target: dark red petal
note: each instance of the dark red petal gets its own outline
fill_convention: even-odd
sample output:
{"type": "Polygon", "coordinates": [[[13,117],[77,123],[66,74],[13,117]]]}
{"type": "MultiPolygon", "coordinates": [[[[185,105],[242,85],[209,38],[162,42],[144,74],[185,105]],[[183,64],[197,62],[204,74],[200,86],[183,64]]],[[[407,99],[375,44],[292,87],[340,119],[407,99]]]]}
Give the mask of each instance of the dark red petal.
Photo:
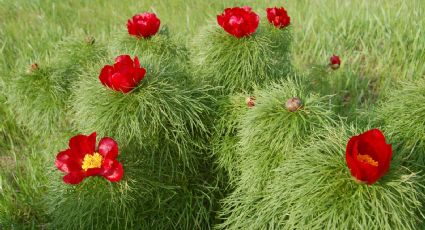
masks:
{"type": "Polygon", "coordinates": [[[357,154],[358,150],[357,151],[358,145],[358,136],[353,136],[349,141],[347,144],[346,151],[346,159],[347,165],[353,177],[355,177],[360,180],[361,177],[362,179],[362,173],[361,169],[359,165],[359,162],[357,158],[357,154]]]}
{"type": "Polygon", "coordinates": [[[267,18],[269,22],[273,22],[276,15],[276,9],[274,8],[268,8],[266,9],[267,13],[267,18]]]}
{"type": "Polygon", "coordinates": [[[123,175],[124,170],[123,169],[122,164],[118,162],[114,168],[114,169],[111,170],[110,174],[104,175],[103,176],[107,179],[112,182],[116,182],[120,181],[123,175]]]}
{"type": "Polygon", "coordinates": [[[116,73],[112,76],[111,81],[112,88],[118,91],[122,91],[123,93],[127,93],[134,89],[136,84],[134,82],[132,74],[128,74],[116,73]]]}
{"type": "Polygon", "coordinates": [[[83,171],[85,175],[85,177],[92,176],[101,175],[103,171],[102,168],[91,168],[87,169],[87,171],[83,171]]]}
{"type": "Polygon", "coordinates": [[[127,25],[128,33],[132,35],[137,35],[137,32],[134,22],[130,20],[128,20],[127,25]]]}
{"type": "Polygon", "coordinates": [[[76,156],[72,151],[71,149],[67,149],[67,150],[60,152],[57,156],[55,162],[56,167],[63,172],[68,173],[74,171],[81,171],[82,158],[80,156],[76,156]]]}
{"type": "Polygon", "coordinates": [[[140,68],[140,64],[139,60],[137,56],[135,56],[134,59],[133,67],[136,68],[140,68]]]}
{"type": "Polygon", "coordinates": [[[353,156],[347,155],[346,156],[346,160],[347,166],[349,169],[352,176],[359,180],[363,177],[362,176],[361,168],[359,167],[357,159],[356,160],[353,156]]]}
{"type": "Polygon", "coordinates": [[[149,37],[154,35],[158,32],[160,24],[159,18],[158,20],[155,16],[155,18],[150,19],[148,22],[146,30],[147,32],[147,36],[149,37]]]}
{"type": "Polygon", "coordinates": [[[358,136],[354,136],[350,138],[347,144],[346,151],[346,155],[349,155],[353,157],[357,155],[357,143],[359,139],[359,137],[358,136]]]}
{"type": "Polygon", "coordinates": [[[77,184],[81,182],[85,177],[84,173],[80,171],[78,172],[73,172],[69,173],[63,177],[63,181],[68,184],[77,184]]]}
{"type": "Polygon", "coordinates": [[[70,148],[78,158],[84,157],[85,154],[95,152],[96,144],[96,133],[94,132],[88,136],[84,135],[77,135],[71,138],[69,142],[69,146],[70,148]]]}
{"type": "MultiPolygon", "coordinates": [[[[339,57],[335,55],[333,55],[330,59],[331,64],[336,65],[340,65],[340,61],[341,62],[339,57]]],[[[364,135],[372,135],[376,134],[376,130],[369,130],[368,132],[361,134],[364,135]],[[369,132],[371,133],[368,133],[369,132]],[[369,134],[366,134],[367,133],[369,134]]],[[[379,129],[378,131],[380,132],[379,129]]]]}
{"type": "Polygon", "coordinates": [[[358,179],[361,181],[367,182],[369,185],[375,183],[381,176],[379,173],[378,167],[373,166],[367,163],[361,162],[359,160],[358,165],[360,167],[361,173],[361,177],[356,179],[358,179]]]}
{"type": "Polygon", "coordinates": [[[103,162],[101,167],[102,171],[101,171],[100,175],[108,175],[112,173],[111,169],[112,170],[113,170],[119,162],[115,159],[106,158],[103,162]]]}
{"type": "Polygon", "coordinates": [[[217,15],[217,23],[221,26],[223,27],[224,23],[224,16],[222,15],[217,15]]]}
{"type": "Polygon", "coordinates": [[[117,64],[127,66],[131,66],[132,68],[133,64],[133,61],[129,55],[121,55],[117,57],[116,56],[114,67],[116,67],[115,65],[117,64]]]}
{"type": "Polygon", "coordinates": [[[100,74],[99,77],[100,80],[102,84],[107,86],[110,87],[111,87],[110,82],[110,77],[112,76],[113,72],[113,67],[109,65],[105,65],[102,69],[100,74]]]}
{"type": "Polygon", "coordinates": [[[372,139],[377,141],[381,141],[385,142],[385,137],[381,130],[377,129],[372,129],[368,131],[367,131],[360,135],[363,138],[372,139]]]}
{"type": "Polygon", "coordinates": [[[111,159],[115,159],[117,157],[118,153],[118,145],[115,140],[109,137],[105,137],[100,140],[98,148],[98,152],[105,158],[111,159]]]}
{"type": "Polygon", "coordinates": [[[134,82],[136,83],[136,87],[140,81],[145,77],[146,71],[144,68],[137,68],[139,69],[134,69],[134,74],[133,72],[134,78],[134,82]]]}

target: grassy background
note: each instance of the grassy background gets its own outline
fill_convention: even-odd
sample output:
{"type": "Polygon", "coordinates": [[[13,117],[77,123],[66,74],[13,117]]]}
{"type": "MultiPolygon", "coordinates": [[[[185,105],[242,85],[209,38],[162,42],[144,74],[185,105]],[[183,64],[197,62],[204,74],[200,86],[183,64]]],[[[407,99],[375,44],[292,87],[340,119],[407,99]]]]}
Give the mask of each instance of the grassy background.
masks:
{"type": "MultiPolygon", "coordinates": [[[[380,96],[399,86],[399,81],[422,78],[425,73],[425,0],[378,0],[374,1],[364,0],[349,1],[329,0],[306,1],[308,0],[288,1],[267,0],[263,1],[243,0],[218,0],[214,1],[202,0],[165,0],[157,1],[151,0],[141,1],[119,0],[110,1],[94,0],[89,1],[81,0],[66,1],[54,0],[18,0],[14,1],[0,0],[0,164],[3,169],[0,175],[0,194],[7,190],[17,192],[16,201],[0,199],[0,205],[13,206],[20,199],[20,205],[15,207],[19,210],[9,215],[28,216],[41,208],[38,202],[34,203],[31,196],[20,196],[26,188],[30,191],[42,186],[35,180],[38,176],[31,173],[34,167],[25,167],[35,160],[33,150],[25,148],[22,140],[26,133],[20,131],[14,122],[11,110],[5,104],[4,88],[17,72],[28,67],[33,62],[42,63],[55,44],[69,36],[82,36],[93,35],[98,39],[107,40],[117,32],[126,31],[126,20],[136,13],[146,11],[152,11],[157,13],[163,25],[168,25],[172,33],[178,34],[188,41],[206,21],[211,20],[226,7],[241,5],[250,5],[258,13],[265,14],[264,9],[269,6],[285,6],[292,19],[294,37],[292,57],[295,68],[302,72],[307,71],[309,67],[319,64],[326,65],[329,57],[334,53],[341,56],[343,63],[338,75],[354,78],[367,79],[370,83],[370,88],[380,96]]],[[[44,217],[37,217],[37,222],[44,217]]],[[[6,214],[0,212],[0,217],[6,214]]]]}

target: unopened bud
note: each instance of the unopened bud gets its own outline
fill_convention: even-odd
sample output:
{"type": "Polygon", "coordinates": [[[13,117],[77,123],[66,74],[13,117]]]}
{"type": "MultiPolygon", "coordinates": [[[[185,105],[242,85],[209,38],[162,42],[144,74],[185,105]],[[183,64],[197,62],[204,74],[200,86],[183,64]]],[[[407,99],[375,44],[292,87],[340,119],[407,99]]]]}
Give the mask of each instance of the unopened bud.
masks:
{"type": "Polygon", "coordinates": [[[286,107],[288,111],[294,112],[298,110],[302,107],[302,103],[301,99],[297,98],[299,97],[293,97],[295,98],[288,99],[286,103],[286,107]]]}
{"type": "Polygon", "coordinates": [[[88,36],[85,38],[85,42],[89,45],[93,45],[95,42],[95,38],[92,36],[88,36]]]}
{"type": "Polygon", "coordinates": [[[245,100],[248,107],[251,108],[255,105],[255,100],[257,99],[253,96],[251,97],[247,97],[246,100],[245,100]]]}
{"type": "Polygon", "coordinates": [[[36,63],[32,63],[34,64],[31,64],[27,72],[30,73],[32,73],[38,70],[39,68],[38,64],[36,63]]]}

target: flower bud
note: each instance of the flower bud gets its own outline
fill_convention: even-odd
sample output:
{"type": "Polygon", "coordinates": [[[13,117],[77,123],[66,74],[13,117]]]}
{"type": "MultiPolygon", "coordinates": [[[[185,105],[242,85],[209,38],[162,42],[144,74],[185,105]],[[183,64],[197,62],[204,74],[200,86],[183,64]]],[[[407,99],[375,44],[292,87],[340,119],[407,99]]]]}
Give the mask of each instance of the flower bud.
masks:
{"type": "Polygon", "coordinates": [[[340,67],[341,61],[339,57],[340,56],[334,55],[330,58],[330,64],[329,62],[330,67],[334,70],[338,69],[340,67]]]}
{"type": "Polygon", "coordinates": [[[39,67],[37,63],[32,63],[34,64],[31,64],[27,72],[28,73],[32,73],[38,70],[39,68],[39,67]]]}
{"type": "Polygon", "coordinates": [[[246,97],[246,100],[245,100],[248,107],[249,108],[251,108],[255,105],[255,101],[257,99],[253,96],[251,97],[246,97]]]}
{"type": "Polygon", "coordinates": [[[95,38],[92,36],[88,36],[85,38],[85,42],[89,45],[93,45],[95,42],[95,38]]]}
{"type": "Polygon", "coordinates": [[[287,100],[286,105],[286,109],[291,112],[294,112],[298,110],[302,107],[302,103],[301,99],[298,98],[298,97],[294,97],[292,98],[287,100]]]}

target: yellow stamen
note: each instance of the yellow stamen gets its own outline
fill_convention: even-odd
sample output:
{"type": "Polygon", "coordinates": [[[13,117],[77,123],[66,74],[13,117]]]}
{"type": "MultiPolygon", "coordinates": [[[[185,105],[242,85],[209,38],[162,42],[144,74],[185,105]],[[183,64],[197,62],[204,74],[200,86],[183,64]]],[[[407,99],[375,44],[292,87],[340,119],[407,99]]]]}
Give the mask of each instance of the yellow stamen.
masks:
{"type": "Polygon", "coordinates": [[[100,168],[103,162],[103,156],[96,152],[92,154],[86,154],[83,160],[82,169],[84,169],[86,172],[88,169],[95,168],[100,168]]]}
{"type": "Polygon", "coordinates": [[[364,154],[366,155],[358,154],[357,157],[358,160],[369,164],[376,167],[380,164],[376,161],[374,160],[373,159],[370,155],[364,154]]]}

